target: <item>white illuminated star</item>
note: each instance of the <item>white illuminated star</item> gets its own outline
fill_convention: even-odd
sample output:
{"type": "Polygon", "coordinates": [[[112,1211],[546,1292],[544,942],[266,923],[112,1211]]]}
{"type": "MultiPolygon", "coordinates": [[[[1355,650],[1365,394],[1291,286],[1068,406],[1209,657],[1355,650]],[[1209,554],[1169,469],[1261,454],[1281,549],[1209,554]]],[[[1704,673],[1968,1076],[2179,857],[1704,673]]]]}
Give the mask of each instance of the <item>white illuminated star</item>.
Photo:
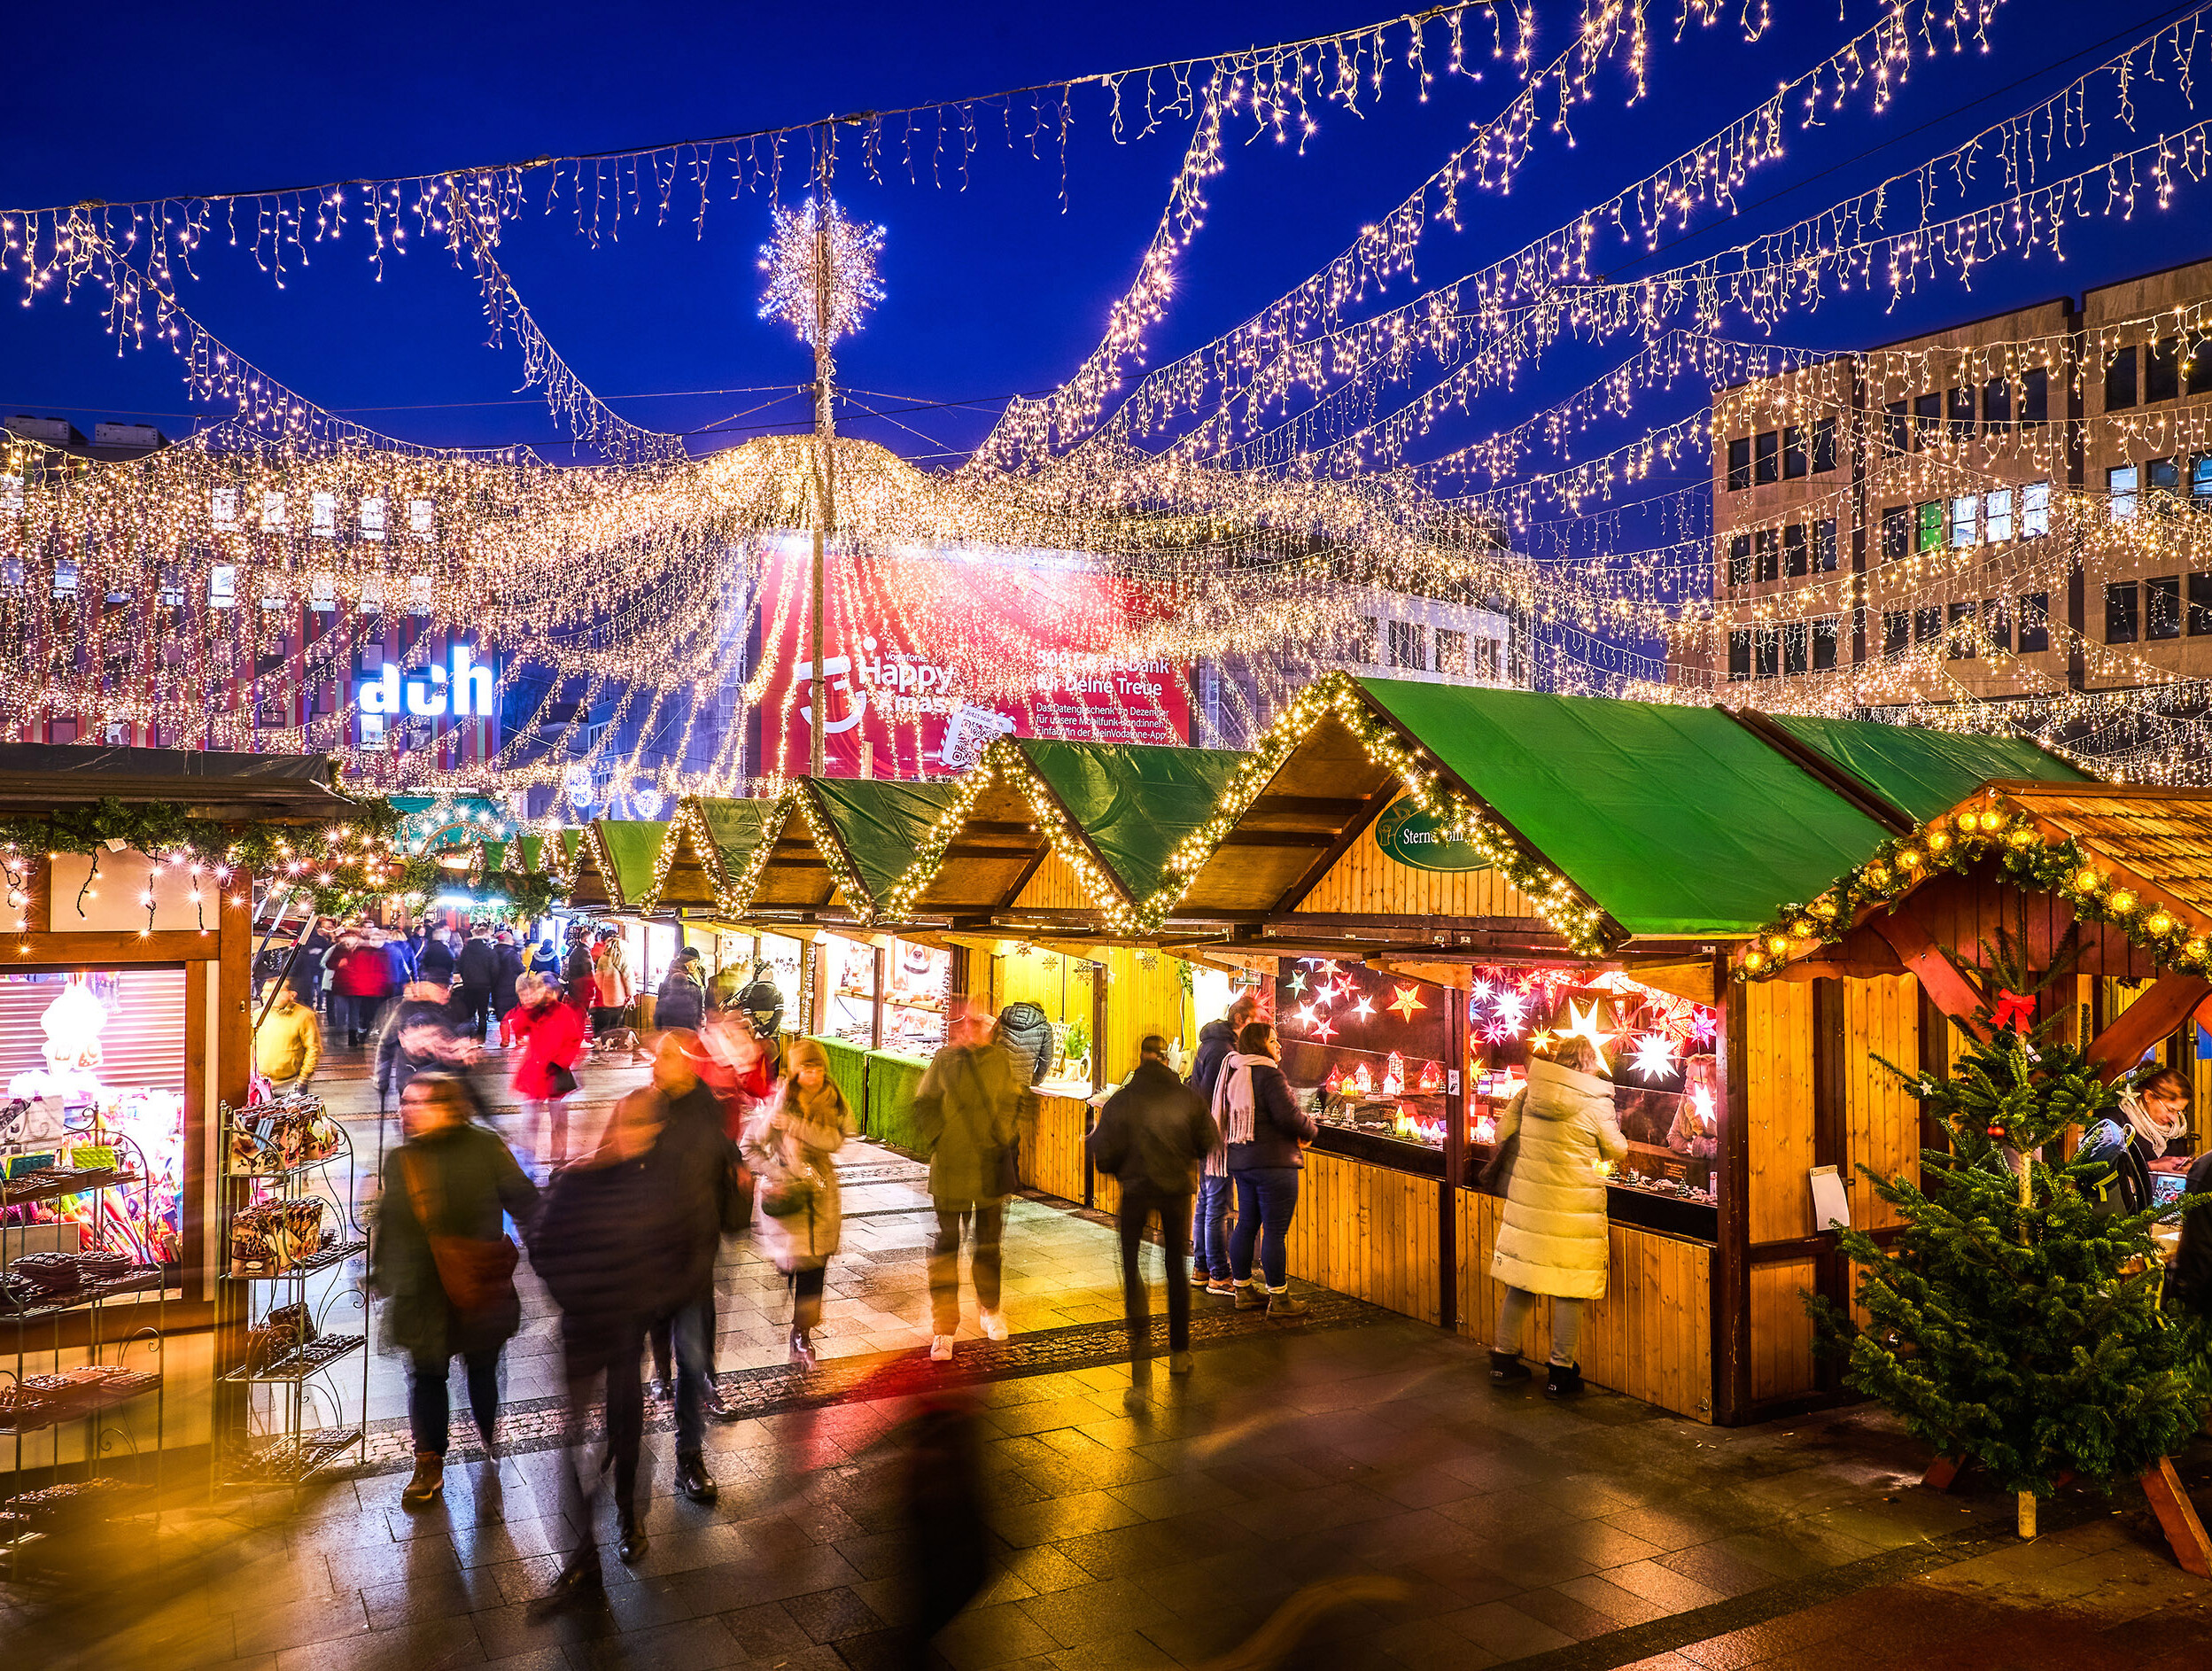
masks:
{"type": "Polygon", "coordinates": [[[1671,1076],[1675,1070],[1673,1042],[1662,1033],[1651,1033],[1634,1040],[1633,1069],[1648,1083],[1671,1076]]]}

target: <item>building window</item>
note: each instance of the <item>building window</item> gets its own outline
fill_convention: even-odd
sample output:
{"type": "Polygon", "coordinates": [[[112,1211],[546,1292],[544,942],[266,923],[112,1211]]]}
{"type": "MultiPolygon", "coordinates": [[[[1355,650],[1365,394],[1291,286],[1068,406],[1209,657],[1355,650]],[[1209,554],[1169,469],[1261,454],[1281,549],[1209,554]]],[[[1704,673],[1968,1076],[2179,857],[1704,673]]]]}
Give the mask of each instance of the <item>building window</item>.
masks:
{"type": "Polygon", "coordinates": [[[1773,582],[1779,578],[1779,537],[1777,529],[1767,527],[1756,531],[1754,538],[1754,579],[1757,583],[1773,582]]]}
{"type": "Polygon", "coordinates": [[[1940,548],[1944,541],[1944,505],[1940,500],[1921,502],[1916,509],[1915,551],[1925,552],[1940,548]]]}
{"type": "Polygon", "coordinates": [[[1884,443],[1886,451],[1892,455],[1906,453],[1911,447],[1911,429],[1906,401],[1899,400],[1887,404],[1884,415],[1884,443]]]}
{"type": "Polygon", "coordinates": [[[1779,435],[1777,431],[1767,431],[1757,435],[1754,443],[1754,482],[1758,485],[1771,484],[1777,480],[1777,459],[1779,435]]]}
{"type": "Polygon", "coordinates": [[[1944,396],[1938,392],[1917,396],[1913,402],[1913,446],[1916,450],[1929,445],[1939,434],[1944,415],[1944,396]]]}
{"type": "Polygon", "coordinates": [[[1979,529],[1979,498],[1975,495],[1965,495],[1952,498],[1950,502],[1951,543],[1954,548],[1969,548],[1975,544],[1979,529]]]}
{"type": "Polygon", "coordinates": [[[1983,601],[1981,606],[1982,633],[1994,649],[2009,649],[2011,646],[2010,619],[2005,599],[1991,598],[1983,601]]]}
{"type": "Polygon", "coordinates": [[[1813,524],[1813,565],[1816,572],[1833,572],[1838,568],[1837,525],[1834,518],[1822,518],[1813,524]]]}
{"type": "Polygon", "coordinates": [[[2178,496],[2180,492],[2180,462],[2176,457],[2148,460],[2145,466],[2145,485],[2148,489],[2178,496]]]}
{"type": "Polygon", "coordinates": [[[1984,537],[1991,544],[2008,542],[2013,537],[2013,491],[2008,489],[1992,491],[1986,495],[1984,506],[1984,537]]]}
{"type": "Polygon", "coordinates": [[[2196,346],[2194,351],[2183,368],[2184,394],[2193,397],[2212,392],[2212,340],[2201,340],[2196,346]]]}
{"type": "Polygon", "coordinates": [[[1361,619],[1359,638],[1355,651],[1358,664],[1366,666],[1377,665],[1378,658],[1379,624],[1377,618],[1367,617],[1361,619]]]}
{"type": "Polygon", "coordinates": [[[2178,638],[2182,633],[2180,576],[2154,577],[2145,582],[2145,638],[2150,641],[2178,638]]]}
{"type": "Polygon", "coordinates": [[[2048,608],[2048,593],[2039,593],[2020,596],[2018,613],[2018,649],[2021,653],[2040,652],[2049,649],[2048,608]]]}
{"type": "Polygon", "coordinates": [[[2138,589],[2133,582],[2107,584],[2104,588],[2106,641],[2108,644],[2130,644],[2138,641],[2140,623],[2138,589]]]}
{"type": "Polygon", "coordinates": [[[1757,630],[1754,634],[1754,675],[1760,679],[1775,677],[1778,672],[1779,633],[1772,627],[1757,630]]]}
{"type": "Polygon", "coordinates": [[[1786,525],[1782,531],[1783,559],[1783,573],[1791,578],[1801,578],[1808,573],[1808,563],[1806,531],[1803,524],[1792,524],[1786,525]]]}
{"type": "Polygon", "coordinates": [[[1908,647],[1910,635],[1910,619],[1905,611],[1890,610],[1883,614],[1883,652],[1885,656],[1899,654],[1908,647]]]}
{"type": "Polygon", "coordinates": [[[1804,429],[1792,425],[1783,430],[1782,455],[1782,474],[1785,479],[1803,478],[1808,472],[1808,462],[1804,429]]]}
{"type": "Polygon", "coordinates": [[[1952,602],[1947,607],[1948,628],[1945,649],[1947,659],[1975,659],[1976,607],[1973,602],[1952,602]]]}
{"type": "Polygon", "coordinates": [[[1836,666],[1841,620],[1839,616],[1828,616],[1812,622],[1811,651],[1812,669],[1817,672],[1832,670],[1836,666]]]}
{"type": "Polygon", "coordinates": [[[1886,507],[1882,513],[1881,532],[1881,557],[1885,562],[1904,557],[1910,554],[1912,541],[1913,515],[1910,506],[1886,507]]]}
{"type": "Polygon", "coordinates": [[[2138,400],[2136,369],[2136,350],[2131,346],[2119,351],[2107,363],[2105,375],[2104,408],[2107,412],[2134,407],[2138,400]]]}
{"type": "Polygon", "coordinates": [[[2009,380],[2002,376],[1988,380],[1983,392],[1983,429],[1987,432],[2007,427],[2011,424],[2012,388],[2009,380]]]}
{"type": "MultiPolygon", "coordinates": [[[[1836,470],[1836,441],[1838,420],[1833,416],[1818,418],[1813,425],[1811,467],[1813,473],[1828,473],[1836,470]]],[[[2200,357],[2206,361],[2208,378],[2212,378],[2212,352],[2200,357]]]]}
{"type": "Polygon", "coordinates": [[[1808,650],[1808,625],[1803,621],[1785,624],[1782,629],[1782,641],[1783,673],[1793,676],[1801,675],[1808,671],[1810,664],[1808,650]]]}
{"type": "Polygon", "coordinates": [[[2190,486],[2191,495],[2197,498],[2212,497],[2212,454],[2200,455],[2192,461],[2190,486]]]}
{"type": "Polygon", "coordinates": [[[2048,370],[2043,367],[2025,371],[2021,379],[2022,400],[2021,420],[2023,424],[2042,424],[2048,420],[2048,370]]]}
{"type": "Polygon", "coordinates": [[[1746,586],[1751,583],[1751,537],[1747,533],[1732,535],[1729,541],[1727,563],[1727,583],[1731,587],[1746,586]]]}
{"type": "Polygon", "coordinates": [[[1396,668],[1427,670],[1427,630],[1422,624],[1393,620],[1389,625],[1390,665],[1396,668]]]}
{"type": "Polygon", "coordinates": [[[1947,403],[1951,431],[1954,439],[1964,440],[1974,435],[1975,415],[1975,391],[1971,385],[1948,390],[1947,403]]]}
{"type": "Polygon", "coordinates": [[[1451,677],[1463,678],[1467,677],[1469,667],[1466,633],[1462,630],[1439,627],[1435,633],[1436,672],[1451,677]]]}
{"type": "Polygon", "coordinates": [[[1749,438],[1738,438],[1728,442],[1727,486],[1732,491],[1748,488],[1750,485],[1750,442],[1749,438]]]}
{"type": "Polygon", "coordinates": [[[2134,519],[2137,511],[2139,473],[2137,466],[2109,468],[2107,472],[2109,516],[2114,522],[2125,522],[2134,519]]]}
{"type": "Polygon", "coordinates": [[[2023,539],[2046,536],[2049,531],[2050,485],[2047,481],[2026,484],[2022,489],[2022,517],[2021,534],[2023,539]]]}
{"type": "Polygon", "coordinates": [[[1920,607],[1913,611],[1914,638],[1917,642],[1929,642],[1940,640],[1944,633],[1944,610],[1942,605],[1920,607]]]}
{"type": "Polygon", "coordinates": [[[2187,596],[2187,633],[2193,636],[2212,633],[2212,572],[2195,572],[2188,576],[2187,596]]]}
{"type": "Polygon", "coordinates": [[[1751,657],[1751,633],[1747,630],[1735,630],[1728,633],[1727,677],[1732,680],[1744,680],[1750,677],[1751,657]]]}
{"type": "Polygon", "coordinates": [[[2175,400],[2180,392],[2180,366],[2178,340],[2169,338],[2165,342],[2146,346],[2144,350],[2144,398],[2146,403],[2175,400]]]}

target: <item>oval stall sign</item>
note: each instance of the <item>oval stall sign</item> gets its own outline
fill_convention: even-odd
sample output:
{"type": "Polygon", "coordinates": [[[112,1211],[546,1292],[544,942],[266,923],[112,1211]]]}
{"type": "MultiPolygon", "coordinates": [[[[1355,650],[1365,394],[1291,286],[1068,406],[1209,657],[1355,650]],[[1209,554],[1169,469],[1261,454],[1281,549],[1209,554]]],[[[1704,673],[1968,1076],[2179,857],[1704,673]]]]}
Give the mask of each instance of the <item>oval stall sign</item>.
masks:
{"type": "Polygon", "coordinates": [[[1409,867],[1432,872],[1455,873],[1479,871],[1489,867],[1489,861],[1471,843],[1446,839],[1441,833],[1440,818],[1422,812],[1415,801],[1408,797],[1393,804],[1375,823],[1374,835],[1378,846],[1393,860],[1409,867]]]}

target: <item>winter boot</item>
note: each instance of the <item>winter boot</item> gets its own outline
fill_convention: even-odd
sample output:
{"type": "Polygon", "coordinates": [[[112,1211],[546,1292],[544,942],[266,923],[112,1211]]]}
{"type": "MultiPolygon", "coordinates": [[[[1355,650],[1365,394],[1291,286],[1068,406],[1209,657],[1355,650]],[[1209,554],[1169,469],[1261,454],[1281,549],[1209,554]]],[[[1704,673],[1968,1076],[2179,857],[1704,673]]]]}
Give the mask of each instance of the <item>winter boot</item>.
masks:
{"type": "Polygon", "coordinates": [[[1311,1307],[1308,1302],[1292,1296],[1286,1287],[1279,1290],[1270,1290],[1268,1301],[1266,1316],[1269,1322],[1301,1321],[1310,1316],[1311,1307]]]}
{"type": "Polygon", "coordinates": [[[1261,1310],[1269,1304],[1268,1290],[1257,1281],[1239,1281],[1235,1286],[1235,1310],[1239,1311],[1261,1310]]]}
{"type": "Polygon", "coordinates": [[[403,1506],[413,1508],[428,1504],[441,1492],[443,1481],[443,1456],[438,1453],[416,1452],[414,1475],[400,1495],[403,1506]]]}
{"type": "Polygon", "coordinates": [[[1546,1390],[1547,1394],[1555,1396],[1573,1395],[1582,1392],[1584,1384],[1578,1364],[1561,1364],[1555,1362],[1549,1364],[1546,1390]]]}
{"type": "Polygon", "coordinates": [[[1531,1380],[1533,1372],[1516,1354],[1494,1350],[1490,1351],[1490,1377],[1494,1384],[1504,1384],[1531,1380]]]}

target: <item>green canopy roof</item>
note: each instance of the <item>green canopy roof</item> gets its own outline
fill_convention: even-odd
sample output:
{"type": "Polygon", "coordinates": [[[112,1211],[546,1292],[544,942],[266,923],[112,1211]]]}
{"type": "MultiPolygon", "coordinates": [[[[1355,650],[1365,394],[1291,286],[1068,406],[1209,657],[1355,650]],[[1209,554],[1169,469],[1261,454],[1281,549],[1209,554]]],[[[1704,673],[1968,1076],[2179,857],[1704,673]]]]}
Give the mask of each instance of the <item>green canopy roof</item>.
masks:
{"type": "Polygon", "coordinates": [[[542,836],[532,833],[517,836],[516,843],[524,870],[533,874],[542,870],[542,852],[544,843],[542,836]]]}
{"type": "Polygon", "coordinates": [[[1214,814],[1243,755],[1234,751],[1177,747],[1021,740],[1014,744],[1093,845],[1134,902],[1155,893],[1164,880],[1168,859],[1180,843],[1214,814]]]}
{"type": "Polygon", "coordinates": [[[621,905],[634,905],[642,901],[651,887],[656,865],[669,827],[666,822],[602,820],[597,826],[607,861],[614,874],[609,879],[621,905]]]}
{"type": "Polygon", "coordinates": [[[911,867],[941,817],[959,793],[954,784],[867,780],[811,778],[806,781],[815,795],[817,805],[829,820],[871,897],[865,904],[872,907],[911,867]]]}
{"type": "Polygon", "coordinates": [[[1359,688],[1632,935],[1750,934],[1772,918],[1781,904],[1809,899],[1872,852],[1890,833],[1726,714],[1711,709],[1362,678],[1359,688]]]}
{"type": "Polygon", "coordinates": [[[481,844],[482,867],[486,874],[502,869],[507,846],[505,841],[485,841],[481,844]]]}
{"type": "Polygon", "coordinates": [[[1961,803],[1990,781],[2009,778],[2071,783],[2092,780],[2029,740],[1944,732],[1883,723],[1773,715],[1770,722],[1833,766],[1862,783],[1918,824],[1961,803]]]}
{"type": "Polygon", "coordinates": [[[712,845],[724,878],[730,882],[741,876],[757,849],[765,842],[773,842],[780,831],[788,804],[780,798],[757,799],[702,797],[694,802],[712,845]]]}

